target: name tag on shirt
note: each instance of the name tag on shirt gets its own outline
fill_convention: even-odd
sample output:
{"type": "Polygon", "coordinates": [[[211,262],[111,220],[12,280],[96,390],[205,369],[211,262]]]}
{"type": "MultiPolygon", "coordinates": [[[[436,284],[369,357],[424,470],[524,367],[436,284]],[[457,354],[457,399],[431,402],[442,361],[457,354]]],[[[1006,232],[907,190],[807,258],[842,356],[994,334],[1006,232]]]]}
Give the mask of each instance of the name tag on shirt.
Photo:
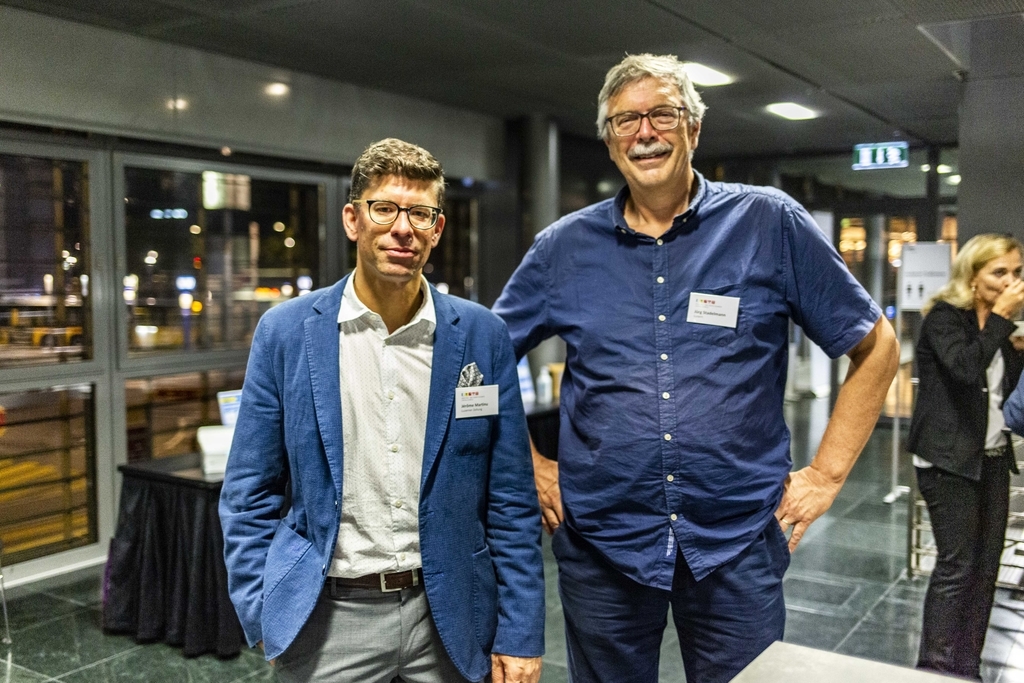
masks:
{"type": "Polygon", "coordinates": [[[456,419],[496,415],[499,415],[499,398],[498,385],[480,385],[482,386],[462,387],[455,389],[455,397],[456,419]]]}
{"type": "Polygon", "coordinates": [[[737,325],[738,311],[740,298],[721,295],[707,294],[692,291],[689,298],[689,304],[686,322],[693,323],[726,327],[735,329],[737,325]]]}

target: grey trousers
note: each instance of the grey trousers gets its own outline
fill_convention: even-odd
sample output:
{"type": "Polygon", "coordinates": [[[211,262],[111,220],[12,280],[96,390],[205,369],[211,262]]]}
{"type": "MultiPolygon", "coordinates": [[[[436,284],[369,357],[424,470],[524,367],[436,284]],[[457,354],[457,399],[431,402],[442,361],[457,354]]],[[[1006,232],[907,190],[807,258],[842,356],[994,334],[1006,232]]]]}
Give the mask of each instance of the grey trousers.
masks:
{"type": "Polygon", "coordinates": [[[322,592],[314,611],[294,642],[276,661],[278,680],[284,683],[466,683],[446,652],[431,616],[424,589],[421,585],[389,593],[364,589],[346,588],[332,598],[327,591],[322,592]]]}

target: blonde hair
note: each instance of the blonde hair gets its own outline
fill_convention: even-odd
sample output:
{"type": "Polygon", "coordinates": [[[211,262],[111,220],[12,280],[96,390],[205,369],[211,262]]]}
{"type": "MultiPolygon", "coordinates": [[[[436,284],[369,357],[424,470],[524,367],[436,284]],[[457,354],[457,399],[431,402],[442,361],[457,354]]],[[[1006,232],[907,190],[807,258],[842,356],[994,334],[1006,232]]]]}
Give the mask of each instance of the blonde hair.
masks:
{"type": "Polygon", "coordinates": [[[973,307],[975,298],[971,283],[979,271],[990,261],[1015,251],[1024,255],[1024,248],[1018,240],[1007,234],[986,233],[977,235],[969,240],[959,251],[953,263],[951,277],[948,283],[935,293],[922,308],[922,313],[926,315],[938,300],[962,309],[969,309],[973,307]]]}

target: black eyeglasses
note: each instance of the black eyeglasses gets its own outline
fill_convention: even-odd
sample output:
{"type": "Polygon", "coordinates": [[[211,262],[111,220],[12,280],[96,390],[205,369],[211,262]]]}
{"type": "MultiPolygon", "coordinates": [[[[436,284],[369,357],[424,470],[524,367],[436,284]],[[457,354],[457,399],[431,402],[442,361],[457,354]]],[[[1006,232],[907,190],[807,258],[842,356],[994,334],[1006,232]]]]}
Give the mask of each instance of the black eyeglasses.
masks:
{"type": "Polygon", "coordinates": [[[611,129],[614,135],[622,137],[634,135],[640,128],[643,119],[647,117],[653,129],[662,131],[675,129],[679,124],[682,112],[686,110],[686,106],[664,106],[655,108],[647,112],[624,112],[607,118],[606,123],[611,129]]]}
{"type": "Polygon", "coordinates": [[[379,225],[390,225],[394,223],[402,211],[406,212],[410,225],[414,228],[420,230],[428,230],[434,227],[443,211],[441,208],[423,205],[416,205],[408,207],[402,207],[394,202],[387,200],[351,200],[351,204],[366,204],[370,220],[379,225]]]}

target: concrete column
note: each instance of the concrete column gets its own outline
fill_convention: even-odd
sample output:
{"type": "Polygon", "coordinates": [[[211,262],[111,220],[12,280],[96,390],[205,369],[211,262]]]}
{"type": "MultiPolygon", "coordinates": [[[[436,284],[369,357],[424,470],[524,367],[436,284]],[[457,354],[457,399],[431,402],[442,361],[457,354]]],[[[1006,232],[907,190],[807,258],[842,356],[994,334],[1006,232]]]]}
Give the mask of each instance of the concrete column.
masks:
{"type": "Polygon", "coordinates": [[[529,218],[533,234],[538,233],[559,218],[559,150],[557,125],[542,114],[534,114],[528,118],[526,170],[529,218]]]}
{"type": "Polygon", "coordinates": [[[974,235],[987,232],[1010,232],[1019,239],[1024,238],[1024,120],[1024,15],[1014,14],[992,19],[973,21],[964,31],[970,40],[959,119],[959,169],[962,179],[958,193],[958,237],[961,244],[974,235]]]}
{"type": "MultiPolygon", "coordinates": [[[[535,235],[560,217],[559,166],[558,126],[543,114],[532,114],[527,121],[527,142],[524,185],[527,191],[527,222],[535,235]]],[[[529,354],[531,372],[535,378],[543,365],[553,362],[562,362],[565,358],[565,344],[560,338],[552,337],[542,343],[529,354]]]]}
{"type": "Polygon", "coordinates": [[[865,223],[867,247],[865,257],[867,274],[865,287],[872,298],[879,306],[884,308],[883,296],[884,292],[884,277],[888,256],[888,232],[886,224],[886,216],[881,214],[865,216],[865,223]]]}

